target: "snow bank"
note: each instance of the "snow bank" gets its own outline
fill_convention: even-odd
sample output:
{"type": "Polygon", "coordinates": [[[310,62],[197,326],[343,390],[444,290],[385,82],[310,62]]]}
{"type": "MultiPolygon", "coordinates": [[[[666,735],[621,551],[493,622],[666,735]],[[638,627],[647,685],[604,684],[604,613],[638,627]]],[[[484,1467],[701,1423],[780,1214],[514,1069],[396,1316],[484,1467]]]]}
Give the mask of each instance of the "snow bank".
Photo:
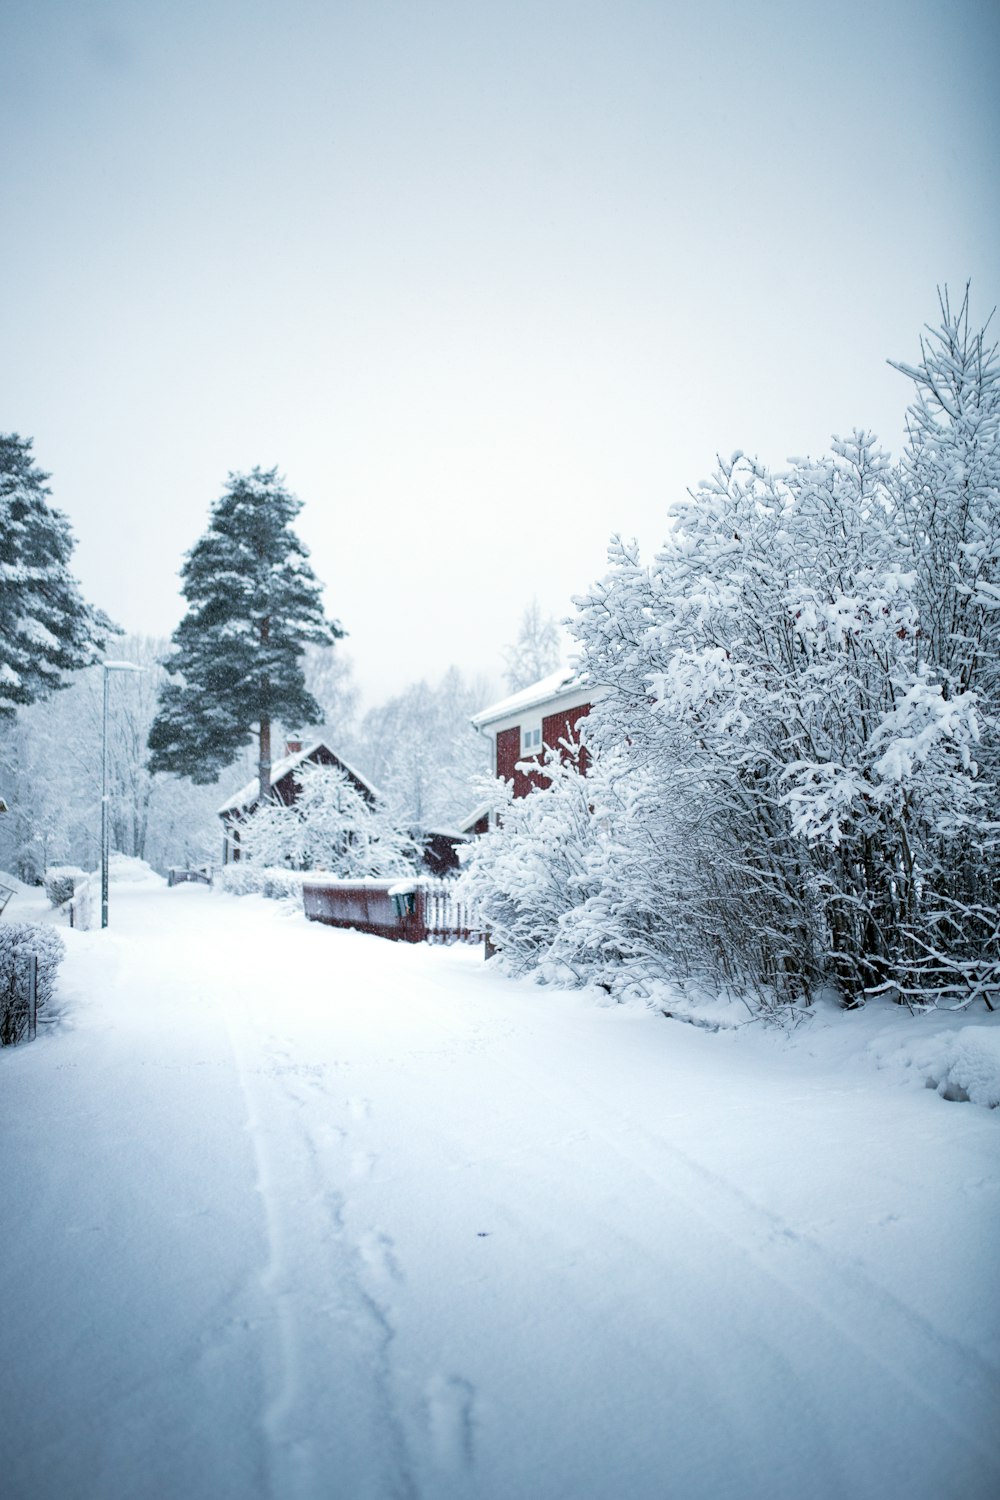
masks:
{"type": "Polygon", "coordinates": [[[921,1078],[925,1087],[935,1089],[944,1099],[967,1102],[990,1108],[1000,1107],[1000,1026],[968,1024],[956,1029],[940,1030],[931,1035],[911,1034],[900,1040],[899,1033],[880,1037],[870,1045],[869,1051],[878,1067],[921,1078]]]}
{"type": "Polygon", "coordinates": [[[52,921],[56,916],[42,886],[32,886],[22,881],[9,872],[0,871],[0,884],[14,892],[2,915],[0,921],[52,921]]]}
{"type": "Polygon", "coordinates": [[[145,860],[114,852],[110,855],[108,869],[110,883],[147,883],[164,884],[164,880],[145,860]]]}
{"type": "Polygon", "coordinates": [[[242,861],[227,866],[214,877],[213,886],[224,893],[235,896],[262,895],[270,899],[292,899],[301,903],[303,882],[309,878],[308,872],[295,871],[282,867],[255,865],[247,861],[242,861]]]}

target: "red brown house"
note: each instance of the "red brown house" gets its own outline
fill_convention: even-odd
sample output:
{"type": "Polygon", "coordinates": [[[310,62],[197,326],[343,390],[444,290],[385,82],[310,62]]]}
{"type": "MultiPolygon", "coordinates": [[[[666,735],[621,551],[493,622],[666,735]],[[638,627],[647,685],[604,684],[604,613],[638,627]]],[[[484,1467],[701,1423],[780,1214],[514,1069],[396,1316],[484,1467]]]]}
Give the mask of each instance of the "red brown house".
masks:
{"type": "Polygon", "coordinates": [[[602,694],[602,689],[582,685],[576,671],[562,669],[476,714],[471,721],[474,727],[489,735],[493,743],[493,769],[498,778],[513,781],[513,795],[519,797],[547,784],[542,770],[546,753],[558,750],[565,740],[574,745],[579,739],[579,725],[602,694]],[[527,773],[518,769],[518,762],[536,760],[540,770],[527,773]]]}
{"type": "MultiPolygon", "coordinates": [[[[377,789],[320,739],[303,744],[300,740],[288,740],[285,756],[273,763],[271,770],[272,797],[286,805],[294,804],[299,792],[297,774],[305,763],[333,767],[346,775],[368,804],[373,805],[378,799],[377,789]]],[[[218,812],[224,827],[223,864],[240,860],[240,827],[259,802],[259,780],[255,778],[224,803],[218,812]]]]}

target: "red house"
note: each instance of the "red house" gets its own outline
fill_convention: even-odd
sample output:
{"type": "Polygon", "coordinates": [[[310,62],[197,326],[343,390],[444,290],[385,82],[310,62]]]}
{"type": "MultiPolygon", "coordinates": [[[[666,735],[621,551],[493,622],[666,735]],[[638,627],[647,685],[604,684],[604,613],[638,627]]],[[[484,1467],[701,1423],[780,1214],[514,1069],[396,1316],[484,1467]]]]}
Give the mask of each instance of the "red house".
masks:
{"type": "MultiPolygon", "coordinates": [[[[378,792],[367,780],[322,741],[316,740],[304,745],[301,741],[289,739],[285,756],[273,763],[271,770],[272,795],[286,806],[294,803],[298,795],[297,773],[305,763],[334,767],[343,772],[370,805],[378,800],[378,792]]],[[[240,826],[253,811],[259,800],[259,783],[257,777],[225,802],[218,812],[224,827],[223,863],[237,862],[240,857],[240,826]]]]}
{"type": "Polygon", "coordinates": [[[489,735],[493,743],[493,770],[499,778],[513,781],[514,796],[526,796],[533,788],[547,785],[542,769],[527,774],[517,769],[518,762],[537,760],[540,769],[544,762],[546,748],[552,752],[564,741],[577,744],[579,737],[578,725],[601,695],[603,690],[581,684],[576,671],[562,669],[476,714],[471,721],[475,728],[489,735]]]}

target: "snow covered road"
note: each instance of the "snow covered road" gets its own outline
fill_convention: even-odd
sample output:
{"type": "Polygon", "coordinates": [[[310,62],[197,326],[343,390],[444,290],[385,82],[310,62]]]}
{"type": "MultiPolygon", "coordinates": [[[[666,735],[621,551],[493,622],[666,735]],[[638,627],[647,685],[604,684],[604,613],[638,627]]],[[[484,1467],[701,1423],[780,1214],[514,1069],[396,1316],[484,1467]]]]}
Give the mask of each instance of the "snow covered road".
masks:
{"type": "Polygon", "coordinates": [[[109,932],[68,935],[63,1025],[0,1058],[5,1287],[0,1374],[0,1492],[14,1500],[266,1500],[513,1500],[700,1500],[790,1497],[991,1497],[999,1493],[1000,1330],[993,1282],[1000,1206],[1000,1112],[946,1102],[859,1061],[859,1037],[876,1019],[848,1016],[785,1040],[753,1029],[715,1035],[635,1010],[502,979],[475,950],[412,948],[312,926],[275,903],[141,884],[114,889],[109,932]]]}

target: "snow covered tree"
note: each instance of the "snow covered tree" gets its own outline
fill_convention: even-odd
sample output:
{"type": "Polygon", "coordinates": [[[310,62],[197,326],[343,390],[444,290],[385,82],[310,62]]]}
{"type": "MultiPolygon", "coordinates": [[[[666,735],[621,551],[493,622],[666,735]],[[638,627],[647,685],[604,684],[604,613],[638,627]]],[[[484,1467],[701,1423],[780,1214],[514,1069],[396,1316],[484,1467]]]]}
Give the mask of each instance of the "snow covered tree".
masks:
{"type": "Polygon", "coordinates": [[[956,313],[943,295],[941,327],[928,333],[918,366],[899,366],[916,385],[907,452],[895,466],[865,431],[834,441],[828,457],[795,460],[779,475],[738,453],[670,512],[667,540],[649,567],[634,545],[613,541],[607,576],[578,601],[577,635],[585,674],[604,690],[586,722],[594,772],[574,800],[566,780],[511,807],[471,861],[477,897],[512,952],[539,968],[557,964],[618,989],[617,969],[643,979],[677,971],[754,993],[765,1007],[800,1002],[830,984],[849,1005],[881,992],[915,1005],[1000,1001],[1000,366],[983,333],[972,333],[966,296],[956,313]],[[559,864],[573,849],[573,873],[559,864]]]}
{"type": "Polygon", "coordinates": [[[471,727],[470,718],[489,699],[491,689],[481,680],[468,682],[456,668],[451,666],[437,685],[420,682],[368,712],[361,724],[357,753],[359,762],[383,794],[392,814],[402,826],[426,829],[450,826],[471,808],[476,799],[475,782],[488,765],[488,742],[471,727]]]}
{"type": "MultiPolygon", "coordinates": [[[[20,710],[15,719],[0,722],[0,782],[11,811],[0,819],[0,866],[27,880],[38,880],[48,865],[66,860],[92,870],[99,857],[103,688],[101,667],[96,666],[72,675],[62,691],[20,710]]],[[[112,850],[143,859],[163,872],[171,864],[198,864],[212,858],[218,846],[218,791],[171,775],[152,775],[143,763],[148,732],[156,713],[158,690],[166,679],[158,661],[168,648],[165,640],[128,636],[115,646],[116,656],[144,667],[143,673],[112,674],[108,728],[110,839],[112,850]]],[[[242,767],[236,779],[247,779],[242,767]]]]}
{"type": "Polygon", "coordinates": [[[83,780],[77,760],[78,739],[66,741],[66,710],[79,705],[78,683],[67,690],[21,709],[15,718],[0,720],[0,783],[10,811],[0,818],[0,866],[29,883],[39,883],[48,866],[68,860],[92,869],[99,852],[100,806],[100,779],[99,760],[96,780],[83,780]]]}
{"type": "MultiPolygon", "coordinates": [[[[355,738],[355,723],[360,693],[354,678],[352,662],[338,646],[309,644],[305,649],[303,667],[307,689],[319,707],[319,715],[314,728],[327,727],[335,745],[347,753],[355,738]]],[[[289,725],[288,728],[304,729],[304,725],[289,725]]]]}
{"type": "Polygon", "coordinates": [[[480,787],[496,818],[490,831],[476,840],[464,864],[459,892],[477,911],[505,965],[515,973],[553,961],[561,972],[581,978],[579,928],[573,940],[559,943],[563,923],[576,912],[587,910],[600,891],[602,868],[600,854],[602,819],[594,817],[595,782],[585,777],[579,770],[579,746],[562,757],[553,756],[547,766],[548,786],[520,799],[513,796],[513,783],[490,779],[480,787]]]}
{"type": "Polygon", "coordinates": [[[382,804],[371,805],[348,776],[335,767],[304,765],[298,778],[299,795],[288,805],[274,799],[257,807],[241,826],[241,857],[257,866],[284,866],[300,870],[320,870],[345,878],[385,878],[412,872],[415,850],[411,841],[398,829],[382,804]]]}
{"type": "Polygon", "coordinates": [[[64,685],[64,675],[96,661],[110,634],[118,633],[106,616],[85,603],[67,566],[74,543],[67,518],[49,505],[48,476],[35,466],[31,440],[0,433],[0,717],[10,717],[16,710],[64,685]]]}
{"type": "Polygon", "coordinates": [[[868,434],[856,433],[821,461],[800,460],[778,477],[738,454],[673,512],[671,534],[651,570],[642,569],[634,550],[615,544],[609,576],[583,602],[579,632],[590,674],[611,689],[592,714],[591,737],[600,750],[628,743],[632,774],[647,774],[645,802],[659,814],[625,830],[633,865],[645,869],[662,892],[663,929],[673,951],[687,954],[715,978],[753,986],[777,1000],[802,998],[830,981],[853,1003],[895,981],[937,858],[932,849],[942,830],[966,814],[976,798],[970,751],[978,729],[970,694],[947,695],[922,655],[913,570],[890,495],[888,461],[868,434]],[[650,870],[650,841],[657,843],[666,859],[650,870]]]}
{"type": "Polygon", "coordinates": [[[517,640],[502,653],[506,664],[505,678],[508,689],[512,694],[536,682],[559,668],[561,651],[558,627],[553,617],[543,617],[538,600],[534,598],[525,609],[521,621],[517,640]]]}
{"type": "Polygon", "coordinates": [[[307,644],[328,644],[344,634],[339,625],[324,618],[320,585],[308,562],[308,552],[291,528],[302,504],[280,481],[276,470],[255,469],[249,474],[231,473],[225,491],[213,508],[208,530],[187,556],[181,574],[189,609],[172,637],[175,649],[163,665],[178,680],[165,685],[149,736],[151,770],[181,773],[200,783],[210,782],[256,735],[261,802],[270,796],[271,732],[275,721],[296,725],[316,723],[321,709],[306,688],[301,657],[307,644]]]}
{"type": "Polygon", "coordinates": [[[938,705],[938,718],[968,705],[975,716],[976,734],[968,736],[964,802],[936,818],[924,850],[923,899],[919,920],[912,923],[899,985],[904,995],[939,996],[954,1005],[980,997],[1000,1001],[1000,360],[996,343],[987,343],[988,323],[978,331],[970,322],[969,286],[955,309],[946,290],[939,294],[940,320],[921,340],[920,359],[915,365],[892,362],[916,386],[916,398],[908,411],[908,440],[895,487],[898,516],[912,555],[920,621],[919,652],[929,674],[940,683],[945,706],[938,705]]]}
{"type": "Polygon", "coordinates": [[[916,385],[916,398],[908,413],[908,441],[898,484],[899,511],[918,570],[918,595],[924,657],[948,679],[949,691],[960,692],[973,688],[993,695],[1000,691],[1000,363],[997,346],[986,344],[987,325],[977,332],[970,324],[968,286],[958,309],[952,309],[946,288],[940,295],[941,324],[921,338],[921,359],[917,365],[889,362],[916,385]]]}

